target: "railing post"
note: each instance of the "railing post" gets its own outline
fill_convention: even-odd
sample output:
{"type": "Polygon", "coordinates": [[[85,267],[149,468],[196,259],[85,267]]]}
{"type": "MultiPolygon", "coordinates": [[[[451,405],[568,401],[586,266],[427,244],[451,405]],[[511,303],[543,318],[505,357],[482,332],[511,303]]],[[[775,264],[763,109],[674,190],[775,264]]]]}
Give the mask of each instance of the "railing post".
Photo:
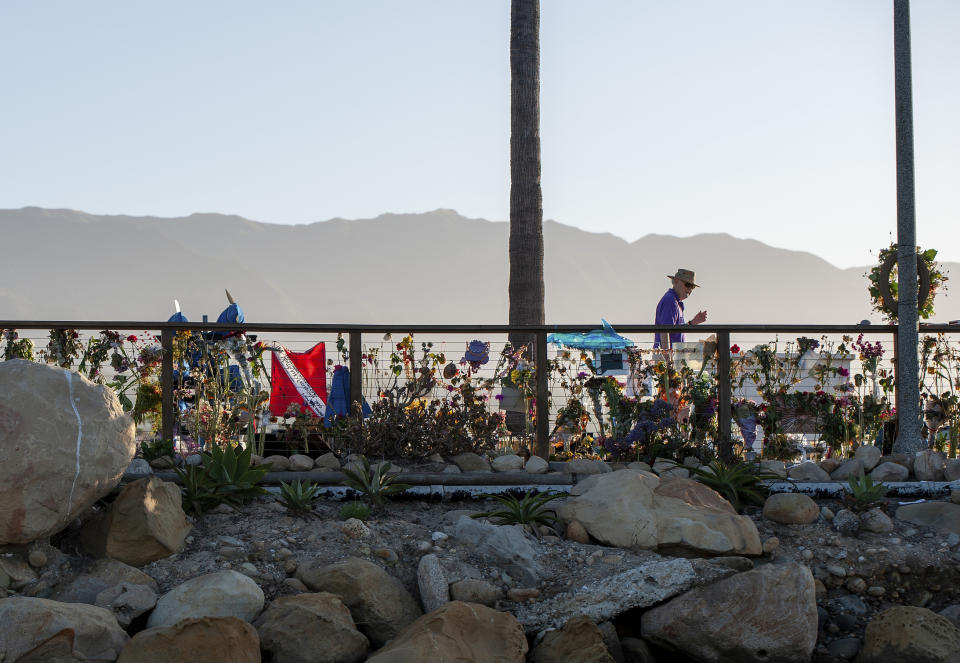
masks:
{"type": "Polygon", "coordinates": [[[161,371],[161,434],[162,440],[168,440],[172,442],[174,438],[174,405],[173,382],[173,339],[175,330],[171,328],[162,328],[161,333],[161,346],[162,350],[161,371]]]}
{"type": "Polygon", "coordinates": [[[545,460],[549,460],[549,428],[550,424],[549,417],[549,391],[548,387],[549,369],[547,357],[547,331],[538,331],[535,338],[536,352],[535,364],[536,368],[536,431],[535,454],[545,460]]]}
{"type": "Polygon", "coordinates": [[[717,411],[718,419],[718,443],[721,459],[728,463],[732,460],[731,425],[731,385],[730,372],[731,368],[730,341],[730,332],[726,330],[720,330],[717,335],[718,369],[718,407],[717,411]]]}
{"type": "Polygon", "coordinates": [[[362,387],[362,343],[361,332],[357,331],[349,331],[349,359],[350,381],[350,409],[348,414],[352,414],[355,403],[359,405],[361,413],[363,400],[362,387]]]}

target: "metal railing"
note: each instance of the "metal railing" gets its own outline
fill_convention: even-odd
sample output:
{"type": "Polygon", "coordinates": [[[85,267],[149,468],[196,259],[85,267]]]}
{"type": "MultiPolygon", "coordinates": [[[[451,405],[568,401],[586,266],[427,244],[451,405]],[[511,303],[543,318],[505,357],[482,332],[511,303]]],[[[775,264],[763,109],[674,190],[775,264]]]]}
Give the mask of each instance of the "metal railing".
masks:
{"type": "MultiPolygon", "coordinates": [[[[534,364],[538,366],[548,366],[547,335],[559,332],[582,332],[597,328],[598,324],[525,326],[493,325],[327,324],[287,323],[250,323],[238,324],[149,322],[142,321],[0,320],[0,329],[19,329],[42,330],[67,329],[81,330],[130,329],[158,331],[163,353],[160,380],[162,395],[161,435],[163,439],[173,439],[175,423],[173,340],[178,331],[203,332],[238,332],[316,334],[343,334],[348,337],[351,400],[357,404],[363,399],[363,335],[392,333],[441,335],[446,334],[479,336],[494,335],[521,337],[532,341],[534,364]]],[[[614,325],[619,334],[648,334],[650,339],[659,332],[684,332],[704,336],[715,333],[718,347],[717,364],[718,413],[731,412],[731,334],[758,335],[783,334],[819,335],[865,334],[890,337],[895,352],[898,327],[894,325],[703,324],[695,326],[630,325],[614,325]]],[[[537,370],[535,376],[536,415],[535,454],[548,457],[550,424],[548,371],[537,370]]],[[[920,334],[960,334],[960,326],[940,324],[920,325],[920,334]]],[[[719,439],[729,441],[731,434],[731,417],[721,415],[718,419],[719,439]]]]}

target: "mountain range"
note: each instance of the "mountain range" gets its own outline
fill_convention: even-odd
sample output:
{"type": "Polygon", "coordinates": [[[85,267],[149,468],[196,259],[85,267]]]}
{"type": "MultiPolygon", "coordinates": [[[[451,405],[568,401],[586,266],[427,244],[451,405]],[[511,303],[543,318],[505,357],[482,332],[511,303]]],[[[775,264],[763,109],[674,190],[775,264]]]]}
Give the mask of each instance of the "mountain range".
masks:
{"type": "MultiPolygon", "coordinates": [[[[198,322],[207,313],[212,321],[227,304],[223,289],[229,289],[251,322],[427,324],[501,324],[507,322],[508,223],[466,218],[447,208],[419,214],[384,214],[372,219],[335,219],[302,225],[278,225],[218,214],[196,214],[180,218],[93,215],[78,211],[30,207],[0,212],[0,319],[43,320],[166,320],[173,312],[173,300],[178,299],[187,318],[198,322]]],[[[546,318],[549,324],[597,323],[602,316],[615,325],[652,323],[655,306],[677,267],[695,269],[700,286],[687,302],[688,317],[703,308],[714,323],[856,324],[864,319],[883,322],[870,308],[864,267],[841,269],[810,253],[779,248],[722,233],[678,237],[651,233],[631,243],[610,234],[591,233],[549,220],[544,223],[546,318]]],[[[949,292],[937,294],[935,323],[960,318],[960,297],[951,298],[949,292]]],[[[947,273],[959,273],[960,264],[946,264],[947,273]]]]}

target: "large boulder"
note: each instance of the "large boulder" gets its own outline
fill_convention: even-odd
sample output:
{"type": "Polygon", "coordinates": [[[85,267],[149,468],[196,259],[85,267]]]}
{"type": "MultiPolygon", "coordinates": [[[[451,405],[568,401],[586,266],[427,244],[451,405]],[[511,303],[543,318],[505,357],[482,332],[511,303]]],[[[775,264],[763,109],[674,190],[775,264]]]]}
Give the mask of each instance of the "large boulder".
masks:
{"type": "Polygon", "coordinates": [[[763,507],[763,515],[765,519],[784,524],[809,524],[817,521],[819,514],[819,508],[814,500],[806,495],[798,493],[778,493],[769,496],[766,500],[763,507]]]}
{"type": "Polygon", "coordinates": [[[874,482],[902,482],[908,479],[910,470],[905,466],[899,463],[893,462],[882,462],[873,469],[871,473],[871,477],[874,482]]]}
{"type": "Polygon", "coordinates": [[[817,641],[818,616],[813,576],[808,568],[798,563],[766,565],[757,569],[737,574],[708,586],[697,588],[643,614],[641,624],[643,638],[681,651],[698,660],[713,661],[736,661],[744,663],[808,663],[817,641]]]}
{"type": "Polygon", "coordinates": [[[602,577],[589,583],[531,603],[518,604],[511,610],[529,634],[553,628],[559,628],[575,617],[584,616],[597,623],[611,619],[632,609],[650,607],[698,586],[726,577],[735,572],[730,568],[698,559],[664,558],[648,552],[650,559],[636,563],[631,568],[616,574],[602,577]]]}
{"type": "Polygon", "coordinates": [[[118,561],[110,559],[101,559],[94,562],[90,567],[67,582],[61,584],[51,598],[57,601],[69,603],[85,603],[94,604],[98,595],[105,590],[121,584],[139,584],[147,586],[155,593],[159,591],[158,584],[152,577],[133,567],[118,561]]]}
{"type": "Polygon", "coordinates": [[[92,663],[112,663],[127,643],[129,637],[120,627],[110,611],[92,605],[63,603],[45,599],[14,596],[0,601],[0,661],[15,661],[21,656],[43,644],[67,628],[74,633],[73,650],[87,658],[92,663]]]}
{"type": "Polygon", "coordinates": [[[274,600],[254,622],[260,638],[261,647],[277,661],[288,663],[352,663],[363,660],[369,648],[369,641],[357,630],[349,610],[335,594],[321,592],[282,597],[274,600]]]}
{"type": "Polygon", "coordinates": [[[790,468],[787,473],[790,478],[799,481],[805,481],[826,482],[831,480],[830,475],[817,464],[811,461],[807,461],[790,468]]]}
{"type": "Polygon", "coordinates": [[[65,628],[41,643],[17,659],[15,663],[89,663],[89,659],[74,649],[75,632],[69,628],[65,628]]]}
{"type": "Polygon", "coordinates": [[[693,480],[677,477],[661,478],[645,471],[620,471],[596,477],[593,487],[583,494],[571,498],[558,508],[558,515],[564,523],[577,519],[593,538],[605,544],[619,547],[718,555],[761,555],[762,547],[755,524],[749,517],[738,515],[729,502],[707,486],[693,480]]]}
{"type": "Polygon", "coordinates": [[[301,566],[295,576],[314,592],[329,592],[338,596],[350,611],[354,621],[374,646],[380,646],[399,635],[423,613],[419,604],[400,582],[377,565],[359,558],[350,558],[321,568],[301,566]]]}
{"type": "Polygon", "coordinates": [[[135,429],[132,419],[124,413],[114,392],[71,371],[25,360],[11,360],[0,363],[0,470],[0,544],[25,544],[58,532],[95,501],[109,492],[119,481],[135,453],[135,429]]]}
{"type": "Polygon", "coordinates": [[[472,452],[466,452],[449,459],[463,472],[488,472],[492,471],[491,465],[487,459],[472,452]]]}
{"type": "Polygon", "coordinates": [[[863,464],[863,468],[866,472],[870,472],[879,464],[882,454],[882,450],[878,447],[871,445],[862,445],[857,448],[855,454],[855,458],[860,459],[863,464]]]}
{"type": "Polygon", "coordinates": [[[133,566],[140,566],[168,556],[180,550],[191,527],[182,508],[180,489],[176,484],[152,476],[131,483],[124,487],[107,512],[87,523],[80,537],[86,550],[95,556],[112,558],[133,566]]]}
{"type": "Polygon", "coordinates": [[[252,621],[262,609],[264,604],[264,593],[250,577],[231,570],[226,570],[192,578],[164,594],[158,601],[147,622],[148,628],[172,625],[187,618],[216,617],[236,617],[245,621],[252,621]]]}
{"type": "Polygon", "coordinates": [[[599,628],[588,617],[576,617],[567,622],[561,629],[548,632],[537,646],[530,652],[529,663],[557,663],[561,661],[568,663],[615,663],[615,659],[610,653],[599,628]]]}
{"type": "Polygon", "coordinates": [[[913,471],[918,481],[943,481],[946,459],[946,454],[930,449],[926,449],[915,453],[913,471]]]}
{"type": "Polygon", "coordinates": [[[488,559],[494,564],[502,567],[513,577],[520,579],[524,584],[535,585],[539,583],[543,571],[536,559],[537,550],[534,539],[519,525],[496,525],[471,518],[467,516],[461,516],[454,525],[452,535],[468,546],[472,552],[488,559]]]}
{"type": "Polygon", "coordinates": [[[950,662],[960,660],[960,631],[948,619],[925,608],[909,606],[895,606],[873,617],[865,629],[863,649],[857,659],[857,663],[887,663],[893,661],[907,661],[918,663],[950,662]]]}
{"type": "Polygon", "coordinates": [[[428,661],[482,661],[492,663],[523,663],[528,649],[528,644],[522,628],[512,615],[477,604],[453,601],[436,610],[419,618],[399,637],[367,659],[367,663],[422,663],[428,661]]]}
{"type": "Polygon", "coordinates": [[[919,525],[934,528],[941,534],[948,535],[953,533],[960,534],[960,504],[955,504],[948,502],[922,502],[922,503],[903,505],[898,508],[895,515],[897,519],[919,525]]]}
{"type": "Polygon", "coordinates": [[[153,627],[140,632],[133,637],[117,659],[117,663],[176,663],[190,661],[209,663],[261,663],[260,641],[256,631],[249,623],[234,617],[202,617],[182,620],[170,625],[153,627]]]}

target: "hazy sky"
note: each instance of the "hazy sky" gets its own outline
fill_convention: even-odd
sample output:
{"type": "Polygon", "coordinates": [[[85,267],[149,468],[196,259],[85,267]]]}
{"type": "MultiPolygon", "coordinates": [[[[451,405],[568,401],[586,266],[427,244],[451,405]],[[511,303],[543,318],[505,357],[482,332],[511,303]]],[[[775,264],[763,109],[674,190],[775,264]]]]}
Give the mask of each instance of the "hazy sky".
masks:
{"type": "MultiPolygon", "coordinates": [[[[294,1],[0,0],[0,208],[66,207],[98,214],[181,216],[196,212],[233,213],[264,222],[297,223],[452,208],[467,216],[506,221],[509,215],[509,2],[505,0],[310,0],[294,1]]],[[[892,0],[541,0],[541,126],[545,218],[633,240],[652,232],[682,235],[719,231],[815,253],[840,266],[865,265],[896,230],[892,0]]],[[[912,1],[918,243],[939,247],[942,259],[960,261],[957,224],[960,182],[960,1],[912,1]]]]}

